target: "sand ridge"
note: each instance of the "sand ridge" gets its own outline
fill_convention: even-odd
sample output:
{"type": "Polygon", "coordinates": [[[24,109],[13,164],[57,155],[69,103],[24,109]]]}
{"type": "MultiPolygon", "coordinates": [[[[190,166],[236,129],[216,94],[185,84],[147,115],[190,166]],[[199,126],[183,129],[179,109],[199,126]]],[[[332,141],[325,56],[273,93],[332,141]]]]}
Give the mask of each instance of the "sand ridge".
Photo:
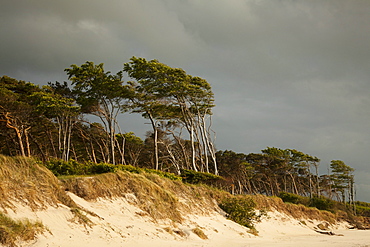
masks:
{"type": "Polygon", "coordinates": [[[348,230],[348,223],[330,225],[328,230],[336,235],[329,235],[317,233],[319,221],[300,219],[295,219],[283,213],[276,211],[269,211],[256,226],[258,236],[249,233],[249,229],[228,220],[216,210],[207,215],[188,214],[184,216],[185,220],[181,223],[172,222],[168,220],[156,221],[134,204],[136,200],[134,194],[127,194],[123,197],[108,199],[99,198],[94,201],[87,201],[70,192],[67,193],[77,205],[82,208],[81,212],[91,221],[87,224],[80,223],[68,206],[62,205],[55,207],[51,206],[44,210],[33,211],[26,207],[18,205],[15,211],[7,211],[12,218],[25,218],[41,221],[49,230],[32,242],[21,244],[21,246],[42,247],[48,246],[59,247],[74,247],[87,246],[91,247],[110,246],[114,247],[127,246],[143,247],[148,245],[152,247],[167,246],[191,247],[212,246],[218,247],[227,246],[245,247],[264,246],[274,246],[281,247],[286,246],[345,247],[363,247],[370,246],[370,232],[362,230],[348,230]],[[208,239],[203,239],[195,233],[194,229],[200,229],[208,239]]]}

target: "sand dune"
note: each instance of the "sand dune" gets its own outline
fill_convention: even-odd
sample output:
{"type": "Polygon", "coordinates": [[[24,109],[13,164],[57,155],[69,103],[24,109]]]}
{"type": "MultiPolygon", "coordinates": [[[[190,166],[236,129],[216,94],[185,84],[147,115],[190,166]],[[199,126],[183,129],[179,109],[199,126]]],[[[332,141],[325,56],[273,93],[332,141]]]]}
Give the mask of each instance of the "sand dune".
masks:
{"type": "Polygon", "coordinates": [[[370,231],[348,230],[349,224],[343,223],[331,227],[327,230],[336,234],[334,235],[319,234],[315,230],[320,222],[302,219],[298,220],[277,211],[271,211],[255,226],[259,233],[258,237],[248,232],[249,229],[228,220],[216,210],[207,215],[188,214],[182,224],[168,221],[155,221],[139,208],[134,205],[135,197],[132,193],[123,197],[112,199],[99,199],[95,201],[87,201],[69,192],[69,196],[85,211],[80,211],[84,216],[85,212],[91,212],[86,215],[92,222],[81,222],[85,217],[78,218],[72,213],[70,208],[63,205],[56,207],[49,207],[45,210],[32,211],[27,207],[18,205],[15,211],[8,210],[8,214],[14,218],[26,218],[40,221],[50,230],[30,243],[22,243],[21,246],[43,247],[47,246],[54,247],[76,247],[87,246],[91,247],[112,246],[158,247],[169,246],[190,247],[212,246],[216,247],[231,246],[242,247],[267,246],[282,246],[347,247],[361,247],[370,246],[370,231]],[[204,233],[207,239],[203,239],[197,234],[195,229],[204,233]]]}

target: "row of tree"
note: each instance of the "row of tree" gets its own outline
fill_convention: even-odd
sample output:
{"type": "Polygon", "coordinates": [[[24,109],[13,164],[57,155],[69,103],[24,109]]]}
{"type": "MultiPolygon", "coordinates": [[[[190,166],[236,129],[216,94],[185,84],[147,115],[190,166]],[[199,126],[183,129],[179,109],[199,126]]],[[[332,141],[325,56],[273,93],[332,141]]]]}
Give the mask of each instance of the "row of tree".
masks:
{"type": "Polygon", "coordinates": [[[65,70],[71,83],[70,87],[67,82],[61,83],[57,82],[41,87],[31,83],[16,80],[5,76],[1,77],[0,98],[0,111],[3,142],[2,152],[13,155],[17,154],[26,156],[35,155],[44,157],[55,157],[68,160],[72,157],[79,160],[117,164],[138,163],[138,156],[129,148],[139,151],[140,141],[131,133],[122,133],[118,119],[119,115],[125,113],[139,113],[150,121],[153,130],[148,134],[145,147],[151,144],[153,150],[149,159],[145,163],[156,169],[174,169],[178,174],[182,168],[218,173],[210,119],[214,105],[214,96],[209,83],[202,78],[189,75],[182,69],[172,68],[155,60],[147,61],[146,59],[133,57],[129,62],[124,64],[123,70],[115,74],[104,70],[103,64],[85,63],[80,66],[73,65],[65,70]],[[100,119],[99,123],[90,123],[91,115],[100,119]],[[125,72],[132,80],[124,83],[123,76],[125,72]],[[166,148],[164,153],[159,146],[166,148]]]}
{"type": "Polygon", "coordinates": [[[311,197],[318,197],[323,196],[340,201],[345,202],[348,200],[350,204],[354,203],[355,198],[354,177],[353,173],[354,169],[339,160],[332,160],[330,164],[330,174],[319,175],[319,164],[320,160],[318,158],[293,149],[282,149],[273,147],[269,147],[258,153],[243,154],[230,151],[218,151],[216,155],[219,165],[220,175],[228,179],[233,186],[235,193],[242,194],[258,194],[260,193],[272,196],[277,196],[282,192],[286,192],[311,197]]]}
{"type": "Polygon", "coordinates": [[[36,156],[44,160],[58,158],[67,161],[71,159],[81,162],[123,164],[158,169],[179,174],[184,169],[218,174],[225,178],[227,187],[235,193],[278,195],[282,191],[311,197],[323,195],[341,201],[349,201],[353,203],[355,195],[353,169],[339,160],[332,160],[330,174],[319,175],[319,158],[291,149],[267,148],[258,153],[244,154],[231,151],[216,151],[214,143],[215,136],[211,128],[211,119],[214,97],[210,84],[204,79],[188,75],[184,70],[170,67],[155,60],[148,61],[142,58],[133,57],[117,74],[104,70],[103,64],[85,63],[80,66],[73,65],[65,70],[70,81],[62,83],[56,82],[41,87],[29,82],[20,81],[4,76],[0,78],[0,153],[10,155],[36,156]],[[150,122],[151,128],[144,141],[132,132],[123,133],[118,120],[123,113],[139,113],[150,122]],[[123,76],[128,76],[131,80],[124,83],[123,76]],[[100,120],[92,123],[93,116],[100,120]]]}

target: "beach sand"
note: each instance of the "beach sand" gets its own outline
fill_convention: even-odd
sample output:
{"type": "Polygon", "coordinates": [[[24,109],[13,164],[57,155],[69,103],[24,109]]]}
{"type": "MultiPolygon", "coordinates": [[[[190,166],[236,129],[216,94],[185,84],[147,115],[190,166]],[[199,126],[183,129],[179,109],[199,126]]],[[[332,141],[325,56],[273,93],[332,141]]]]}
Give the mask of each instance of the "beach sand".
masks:
{"type": "Polygon", "coordinates": [[[33,211],[26,207],[18,205],[15,211],[8,210],[7,214],[13,218],[26,218],[40,221],[50,230],[31,242],[23,243],[19,246],[46,247],[79,247],[83,246],[94,247],[108,246],[161,247],[175,246],[182,247],[199,247],[203,246],[224,247],[244,247],[265,246],[284,247],[288,246],[303,247],[307,246],[322,247],[370,247],[370,231],[362,230],[348,230],[348,223],[341,223],[330,227],[329,231],[336,235],[327,235],[316,232],[317,226],[320,222],[304,219],[298,220],[276,211],[269,211],[267,216],[263,217],[261,221],[255,224],[258,232],[258,236],[249,233],[249,229],[228,220],[216,210],[208,215],[187,214],[183,223],[176,223],[168,221],[155,221],[139,208],[134,205],[135,197],[131,193],[124,197],[109,200],[100,198],[96,201],[87,201],[69,192],[70,197],[81,207],[90,213],[88,217],[91,221],[90,226],[78,222],[78,220],[68,207],[61,205],[57,207],[50,207],[44,210],[33,211]],[[194,228],[206,234],[207,239],[203,239],[195,233],[194,228]]]}

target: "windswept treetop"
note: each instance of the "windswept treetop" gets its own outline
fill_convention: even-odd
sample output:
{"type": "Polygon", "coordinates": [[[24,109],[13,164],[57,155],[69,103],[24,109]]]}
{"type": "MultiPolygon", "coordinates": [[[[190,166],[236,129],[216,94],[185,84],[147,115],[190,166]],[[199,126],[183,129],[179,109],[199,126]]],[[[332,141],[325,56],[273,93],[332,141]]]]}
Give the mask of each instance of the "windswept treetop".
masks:
{"type": "MultiPolygon", "coordinates": [[[[212,114],[211,110],[214,106],[214,95],[208,82],[204,79],[188,75],[183,69],[177,68],[173,68],[156,60],[152,60],[148,61],[144,58],[131,57],[130,62],[124,64],[124,70],[134,81],[128,82],[133,93],[131,95],[132,108],[134,112],[141,113],[145,117],[150,119],[154,133],[154,142],[156,158],[156,168],[158,167],[157,132],[157,121],[166,120],[172,123],[183,125],[189,133],[192,145],[192,161],[193,169],[197,170],[195,162],[195,148],[194,143],[196,138],[198,138],[197,142],[203,144],[199,151],[204,154],[204,165],[208,172],[208,151],[215,159],[215,151],[210,141],[209,131],[206,127],[206,117],[212,114]]],[[[215,173],[217,173],[216,163],[214,158],[215,169],[215,173]]]]}
{"type": "Polygon", "coordinates": [[[183,69],[177,68],[173,68],[160,62],[157,60],[152,60],[148,61],[144,58],[140,58],[132,57],[130,62],[124,64],[124,71],[127,72],[130,77],[136,80],[136,82],[130,82],[131,86],[134,87],[138,94],[142,94],[162,100],[164,104],[180,107],[192,108],[193,110],[200,109],[207,109],[207,114],[211,114],[211,108],[214,107],[214,95],[209,84],[206,80],[199,77],[194,77],[186,73],[183,69]]]}

